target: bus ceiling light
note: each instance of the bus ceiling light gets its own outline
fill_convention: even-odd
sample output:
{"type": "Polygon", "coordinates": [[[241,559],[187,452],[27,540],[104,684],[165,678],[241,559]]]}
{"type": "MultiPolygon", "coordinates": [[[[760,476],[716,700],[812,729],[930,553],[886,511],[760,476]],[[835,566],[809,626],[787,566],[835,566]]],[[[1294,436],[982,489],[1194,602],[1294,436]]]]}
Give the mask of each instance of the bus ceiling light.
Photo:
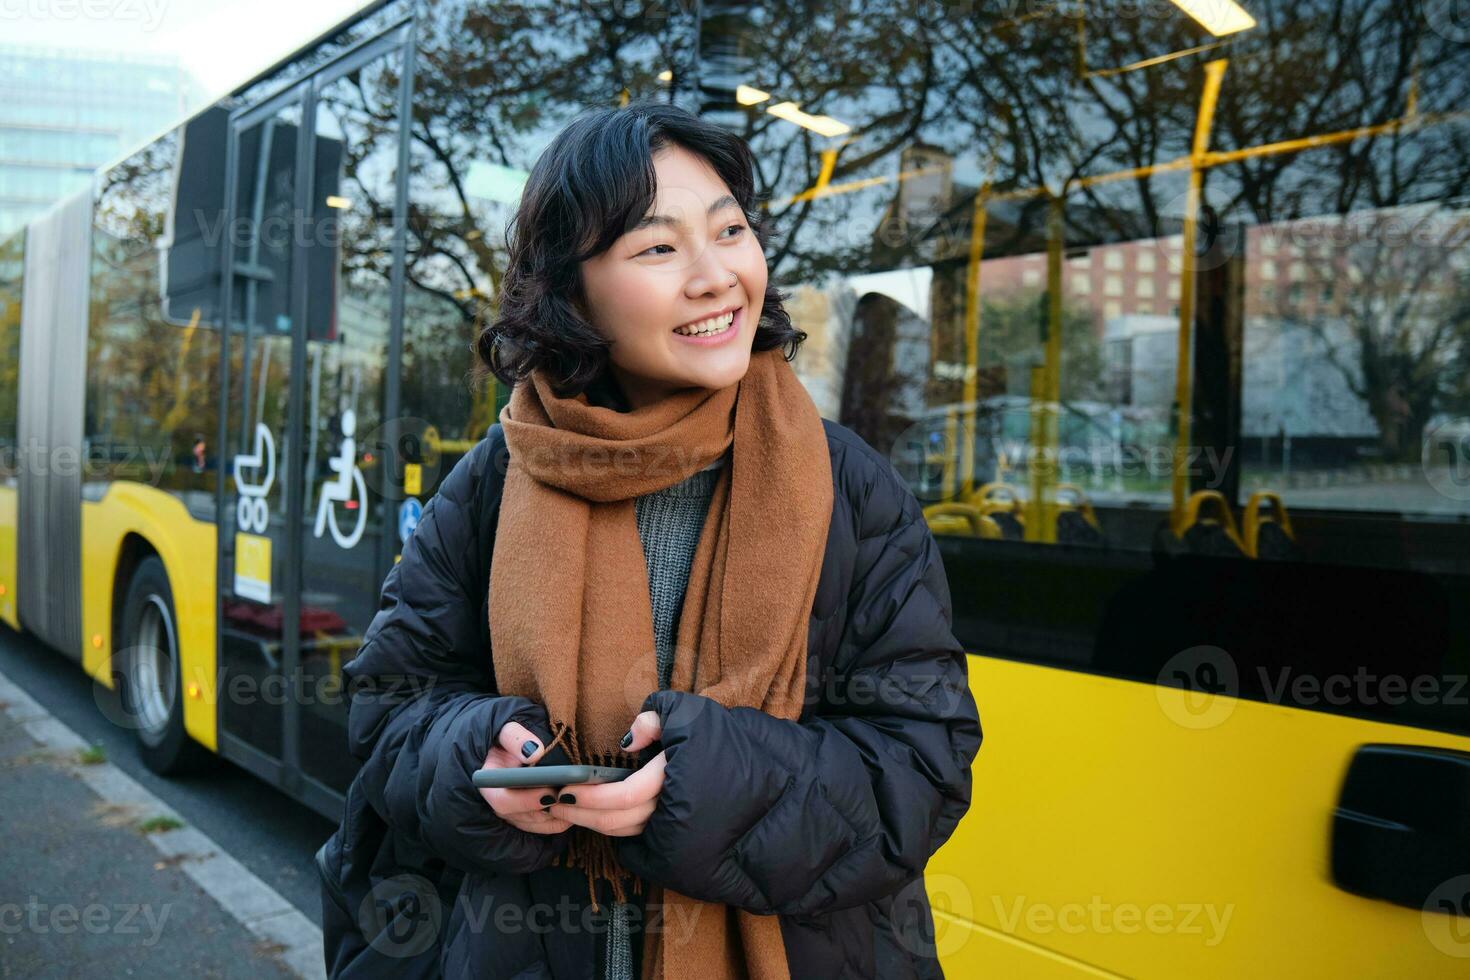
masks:
{"type": "Polygon", "coordinates": [[[351,209],[352,203],[349,199],[336,195],[329,195],[326,199],[326,205],[332,208],[344,210],[351,209]]]}
{"type": "Polygon", "coordinates": [[[738,84],[735,93],[737,102],[742,105],[753,105],[767,100],[771,97],[769,93],[744,84],[738,84]]]}
{"type": "Polygon", "coordinates": [[[1216,37],[1227,35],[1254,27],[1257,22],[1246,10],[1232,0],[1172,0],[1172,2],[1216,37]]]}
{"type": "Polygon", "coordinates": [[[834,137],[850,132],[850,126],[828,116],[814,116],[800,111],[796,103],[788,101],[768,107],[766,111],[777,117],[811,130],[823,136],[834,137]]]}

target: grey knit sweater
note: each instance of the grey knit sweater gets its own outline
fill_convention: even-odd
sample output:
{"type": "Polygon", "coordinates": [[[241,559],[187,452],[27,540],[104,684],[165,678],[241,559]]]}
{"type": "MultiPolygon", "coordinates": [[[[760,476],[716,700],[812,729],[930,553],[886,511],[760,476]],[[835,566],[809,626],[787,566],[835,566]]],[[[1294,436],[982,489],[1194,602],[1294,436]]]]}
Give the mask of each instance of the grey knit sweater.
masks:
{"type": "MultiPolygon", "coordinates": [[[[648,569],[655,641],[655,653],[660,690],[668,687],[673,664],[678,619],[694,554],[704,525],[712,492],[724,461],[722,457],[706,469],[666,489],[635,498],[636,519],[648,569]]],[[[608,934],[606,980],[636,980],[628,926],[631,904],[611,903],[608,934]]]]}

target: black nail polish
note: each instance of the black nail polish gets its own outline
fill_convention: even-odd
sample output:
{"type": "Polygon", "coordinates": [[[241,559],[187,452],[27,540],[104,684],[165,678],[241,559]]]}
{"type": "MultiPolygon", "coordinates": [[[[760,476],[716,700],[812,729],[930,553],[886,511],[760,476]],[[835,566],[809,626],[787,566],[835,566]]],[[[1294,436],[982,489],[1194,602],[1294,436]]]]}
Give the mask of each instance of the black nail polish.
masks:
{"type": "Polygon", "coordinates": [[[524,758],[528,758],[539,749],[539,744],[533,740],[527,740],[523,745],[521,750],[524,758]]]}
{"type": "Polygon", "coordinates": [[[543,806],[547,806],[556,802],[555,797],[549,794],[540,797],[540,802],[543,806]]]}
{"type": "Polygon", "coordinates": [[[569,793],[563,793],[560,798],[560,802],[564,804],[575,804],[576,800],[574,795],[569,793]]]}
{"type": "Polygon", "coordinates": [[[633,739],[633,734],[630,729],[621,739],[620,744],[623,749],[627,749],[633,739]]]}

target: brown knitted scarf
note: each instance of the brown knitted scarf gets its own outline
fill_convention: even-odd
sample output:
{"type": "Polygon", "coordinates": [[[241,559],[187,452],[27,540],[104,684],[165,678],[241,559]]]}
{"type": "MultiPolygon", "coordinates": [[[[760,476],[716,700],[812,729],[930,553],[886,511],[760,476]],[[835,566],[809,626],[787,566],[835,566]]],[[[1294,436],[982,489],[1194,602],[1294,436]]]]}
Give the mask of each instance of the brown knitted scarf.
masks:
{"type": "MultiPolygon", "coordinates": [[[[500,416],[510,454],[491,568],[489,614],[494,670],[500,692],[540,700],[547,708],[554,738],[576,762],[637,767],[636,758],[620,751],[619,741],[648,694],[658,688],[648,573],[636,524],[634,498],[681,482],[733,448],[715,486],[691,569],[678,623],[671,688],[701,694],[728,707],[751,707],[783,719],[798,719],[804,692],[809,617],[824,555],[832,503],[831,463],[819,412],[779,349],[753,353],[746,376],[726,389],[683,388],[655,404],[626,412],[591,404],[586,393],[558,399],[540,371],[516,387],[500,416]]],[[[644,931],[643,980],[686,978],[790,978],[778,918],[699,901],[648,882],[649,916],[661,911],[663,928],[644,931]]],[[[605,835],[574,826],[565,864],[586,870],[595,908],[595,878],[608,878],[618,901],[626,900],[625,876],[639,892],[644,884],[621,867],[605,835]]]]}

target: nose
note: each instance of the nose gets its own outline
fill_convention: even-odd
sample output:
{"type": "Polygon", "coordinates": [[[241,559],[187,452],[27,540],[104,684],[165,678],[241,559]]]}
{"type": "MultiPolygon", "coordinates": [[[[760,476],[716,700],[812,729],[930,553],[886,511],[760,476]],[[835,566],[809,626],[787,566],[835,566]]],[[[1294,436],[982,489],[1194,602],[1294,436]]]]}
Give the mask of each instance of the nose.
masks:
{"type": "Polygon", "coordinates": [[[691,298],[696,298],[722,295],[739,282],[738,274],[726,266],[714,248],[707,247],[691,268],[691,274],[686,283],[686,294],[691,298]]]}

